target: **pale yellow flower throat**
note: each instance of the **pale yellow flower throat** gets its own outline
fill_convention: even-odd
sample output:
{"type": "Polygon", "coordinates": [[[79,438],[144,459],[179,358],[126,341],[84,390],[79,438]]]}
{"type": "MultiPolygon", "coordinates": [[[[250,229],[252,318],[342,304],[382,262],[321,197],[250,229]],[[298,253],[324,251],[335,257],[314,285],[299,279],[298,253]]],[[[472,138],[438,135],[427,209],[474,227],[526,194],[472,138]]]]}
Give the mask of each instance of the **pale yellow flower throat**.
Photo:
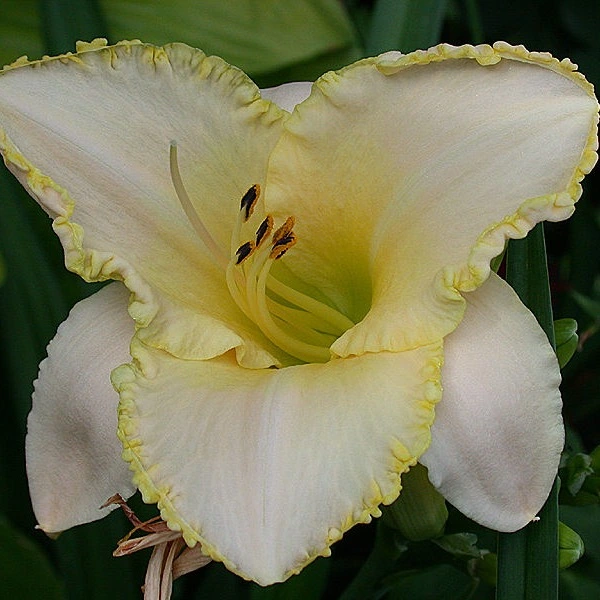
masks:
{"type": "Polygon", "coordinates": [[[273,218],[268,214],[257,228],[253,239],[242,242],[242,226],[251,219],[261,193],[260,185],[255,184],[243,195],[232,235],[229,257],[225,256],[221,248],[212,237],[194,208],[184,186],[178,167],[176,143],[172,142],[170,146],[170,168],[172,181],[179,200],[190,222],[210,252],[225,269],[228,289],[237,306],[258,326],[267,338],[287,353],[303,362],[327,362],[331,357],[329,347],[343,333],[355,324],[350,319],[332,307],[283,283],[270,273],[273,263],[281,257],[298,241],[293,229],[295,222],[291,216],[275,231],[273,218]]]}

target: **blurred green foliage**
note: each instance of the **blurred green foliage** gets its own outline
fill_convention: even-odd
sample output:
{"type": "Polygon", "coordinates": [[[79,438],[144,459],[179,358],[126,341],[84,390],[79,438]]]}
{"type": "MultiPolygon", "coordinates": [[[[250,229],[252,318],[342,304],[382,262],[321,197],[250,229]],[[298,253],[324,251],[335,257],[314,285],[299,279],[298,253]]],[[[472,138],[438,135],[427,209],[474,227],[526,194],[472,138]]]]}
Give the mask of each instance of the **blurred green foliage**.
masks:
{"type": "MultiPolygon", "coordinates": [[[[113,42],[133,37],[157,44],[179,40],[219,55],[248,72],[262,87],[292,80],[309,80],[361,57],[394,48],[406,51],[444,41],[452,43],[507,41],[573,59],[592,82],[600,83],[600,4],[586,0],[523,0],[518,3],[478,0],[182,0],[3,0],[0,15],[0,62],[7,63],[26,53],[31,57],[72,50],[75,40],[104,36],[113,42]]],[[[26,484],[23,446],[32,385],[46,345],[74,302],[96,289],[64,271],[61,248],[45,217],[5,170],[0,170],[2,213],[0,221],[0,393],[3,414],[0,433],[0,599],[132,599],[139,598],[147,555],[116,559],[110,555],[116,543],[129,529],[124,517],[117,512],[98,523],[76,528],[52,542],[36,531],[26,484]]],[[[598,502],[598,460],[600,399],[600,251],[599,172],[586,179],[585,196],[570,223],[545,228],[555,318],[575,319],[580,324],[578,341],[571,321],[561,321],[555,328],[563,372],[567,449],[561,468],[560,519],[581,536],[586,551],[582,559],[560,575],[560,600],[581,600],[600,597],[600,506],[598,502]]],[[[175,583],[174,600],[234,599],[273,600],[333,598],[438,599],[493,599],[496,574],[496,535],[474,524],[451,508],[444,536],[434,541],[409,541],[384,524],[353,528],[333,549],[333,558],[319,559],[287,583],[264,589],[240,580],[216,563],[175,583]]]]}

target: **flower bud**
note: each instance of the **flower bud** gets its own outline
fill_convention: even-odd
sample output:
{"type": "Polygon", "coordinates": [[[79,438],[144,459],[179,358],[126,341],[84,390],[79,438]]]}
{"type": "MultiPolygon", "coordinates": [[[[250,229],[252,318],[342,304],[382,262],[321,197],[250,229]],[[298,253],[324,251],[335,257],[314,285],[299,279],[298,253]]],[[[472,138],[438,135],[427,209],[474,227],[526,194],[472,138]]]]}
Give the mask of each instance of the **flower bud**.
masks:
{"type": "Polygon", "coordinates": [[[584,546],[583,541],[579,535],[573,530],[563,523],[559,521],[559,567],[561,570],[569,567],[579,560],[584,553],[584,546]]]}
{"type": "Polygon", "coordinates": [[[444,529],[448,514],[444,498],[429,481],[426,468],[422,464],[417,464],[401,477],[403,487],[399,497],[393,504],[383,510],[384,523],[397,530],[407,539],[413,541],[420,541],[437,537],[443,534],[444,529]]]}

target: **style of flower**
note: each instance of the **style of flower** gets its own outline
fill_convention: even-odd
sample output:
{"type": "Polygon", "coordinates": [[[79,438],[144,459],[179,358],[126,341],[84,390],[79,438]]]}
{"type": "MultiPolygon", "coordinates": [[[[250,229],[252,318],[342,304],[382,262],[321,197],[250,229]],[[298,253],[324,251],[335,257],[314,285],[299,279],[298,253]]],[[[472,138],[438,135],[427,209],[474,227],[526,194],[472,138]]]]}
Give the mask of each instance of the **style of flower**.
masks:
{"type": "Polygon", "coordinates": [[[570,62],[510,45],[439,47],[406,55],[389,53],[359,62],[310,84],[289,84],[262,93],[241,71],[180,43],[159,48],[130,41],[109,47],[99,40],[78,46],[77,53],[30,62],[23,57],[0,75],[0,148],[8,167],[49,215],[64,247],[67,267],[89,281],[117,280],[75,307],[51,344],[35,387],[27,441],[27,466],[34,509],[42,530],[54,533],[103,516],[109,508],[97,509],[115,492],[127,498],[138,488],[146,502],[157,503],[168,528],[238,574],[264,585],[283,580],[329,549],[354,524],[367,522],[400,494],[402,474],[420,461],[443,496],[467,515],[490,528],[512,532],[534,519],[552,486],[563,441],[558,365],[543,332],[507,284],[489,270],[490,259],[501,253],[508,238],[522,238],[538,221],[568,219],[581,192],[580,181],[595,163],[598,106],[591,87],[570,62]]]}

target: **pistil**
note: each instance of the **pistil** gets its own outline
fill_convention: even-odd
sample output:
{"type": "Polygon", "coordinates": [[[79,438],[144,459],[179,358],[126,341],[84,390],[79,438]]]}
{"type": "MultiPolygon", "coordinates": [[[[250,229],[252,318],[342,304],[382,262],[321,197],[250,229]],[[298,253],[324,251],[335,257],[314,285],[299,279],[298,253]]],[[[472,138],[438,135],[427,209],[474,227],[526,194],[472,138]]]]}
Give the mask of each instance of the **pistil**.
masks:
{"type": "Polygon", "coordinates": [[[171,177],[177,196],[188,219],[198,234],[200,238],[218,263],[226,267],[228,262],[228,258],[222,251],[202,222],[192,203],[186,190],[179,170],[177,152],[177,144],[173,140],[170,144],[170,169],[171,177]]]}

